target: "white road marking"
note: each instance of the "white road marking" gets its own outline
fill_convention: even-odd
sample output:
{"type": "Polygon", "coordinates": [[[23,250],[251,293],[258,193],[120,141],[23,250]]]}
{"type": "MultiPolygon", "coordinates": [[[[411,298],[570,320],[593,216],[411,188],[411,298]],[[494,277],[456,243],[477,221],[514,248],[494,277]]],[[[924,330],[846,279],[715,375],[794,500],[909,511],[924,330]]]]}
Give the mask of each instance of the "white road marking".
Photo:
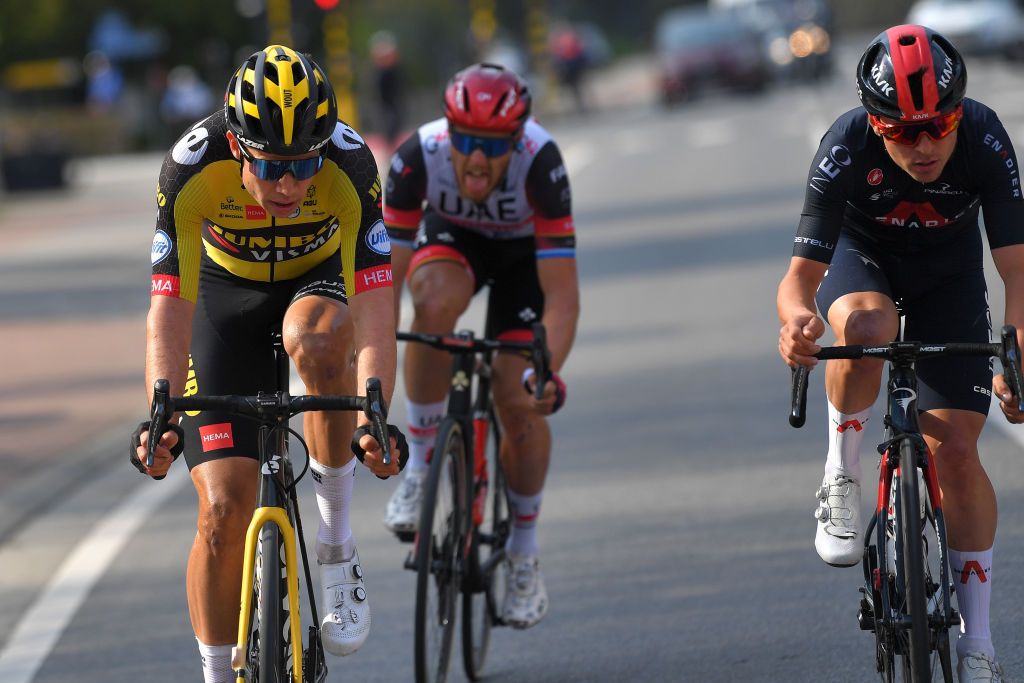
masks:
{"type": "Polygon", "coordinates": [[[60,637],[94,586],[128,541],[157,508],[178,491],[189,479],[184,463],[179,463],[164,481],[156,483],[144,481],[118,506],[108,513],[74,549],[18,623],[0,654],[0,680],[4,683],[30,683],[58,641],[60,637]]]}
{"type": "Polygon", "coordinates": [[[736,126],[732,122],[715,119],[716,120],[696,121],[687,128],[688,145],[694,148],[705,148],[725,145],[735,140],[736,126]]]}

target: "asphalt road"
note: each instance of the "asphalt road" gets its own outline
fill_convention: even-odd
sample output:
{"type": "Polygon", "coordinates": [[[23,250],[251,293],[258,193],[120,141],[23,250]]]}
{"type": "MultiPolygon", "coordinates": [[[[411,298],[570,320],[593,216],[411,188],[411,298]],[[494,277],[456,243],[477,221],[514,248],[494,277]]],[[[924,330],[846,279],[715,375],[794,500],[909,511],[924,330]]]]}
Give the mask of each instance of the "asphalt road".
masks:
{"type": "MultiPolygon", "coordinates": [[[[856,627],[859,571],[825,567],[812,549],[814,496],[823,468],[825,417],[820,373],[813,375],[808,427],[797,432],[786,425],[789,372],[776,354],[775,287],[787,264],[812,150],[832,118],[857,104],[851,77],[810,89],[784,88],[757,98],[714,97],[668,113],[650,105],[550,122],[572,178],[584,309],[577,344],[565,373],[571,399],[553,422],[557,442],[540,521],[542,562],[552,603],[548,618],[531,631],[495,633],[487,681],[743,681],[823,683],[872,680],[873,638],[856,627]]],[[[184,599],[184,564],[194,531],[195,495],[181,468],[164,482],[144,482],[124,461],[122,441],[142,406],[141,358],[153,186],[159,159],[147,156],[83,169],[91,175],[75,194],[6,201],[0,222],[7,253],[0,255],[0,315],[6,340],[16,340],[0,389],[4,429],[27,429],[0,456],[0,665],[0,682],[27,683],[202,680],[184,599]],[[70,408],[48,415],[51,396],[81,395],[83,417],[70,408]],[[115,428],[116,438],[86,418],[99,412],[115,428]],[[54,420],[75,425],[70,435],[54,434],[54,420]],[[69,388],[62,378],[74,370],[79,378],[69,388]],[[28,438],[44,439],[38,455],[28,438]]],[[[402,569],[405,549],[385,533],[380,521],[391,486],[363,473],[357,479],[353,519],[373,611],[373,631],[367,645],[351,658],[330,661],[330,681],[411,681],[413,574],[402,569]]],[[[1018,615],[1024,596],[1024,481],[1020,446],[1006,429],[989,428],[980,444],[1001,503],[992,610],[994,640],[1008,674],[1024,675],[1024,625],[1018,615]]],[[[1014,139],[1024,140],[1024,79],[1004,64],[978,64],[972,71],[970,94],[996,108],[1014,139]]],[[[303,482],[307,530],[315,530],[311,489],[303,482]]],[[[991,282],[994,323],[1002,318],[1000,284],[991,282]]]]}

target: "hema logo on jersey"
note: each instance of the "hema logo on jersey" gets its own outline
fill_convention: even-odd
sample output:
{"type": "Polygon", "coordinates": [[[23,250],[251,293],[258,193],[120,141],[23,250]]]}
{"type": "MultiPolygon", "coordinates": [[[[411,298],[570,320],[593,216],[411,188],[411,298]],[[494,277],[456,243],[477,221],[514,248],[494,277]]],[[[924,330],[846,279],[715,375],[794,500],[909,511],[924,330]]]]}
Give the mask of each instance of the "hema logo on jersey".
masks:
{"type": "Polygon", "coordinates": [[[383,221],[378,219],[370,228],[365,236],[365,240],[368,247],[377,254],[386,255],[391,254],[391,244],[387,230],[383,221]]]}
{"type": "Polygon", "coordinates": [[[164,231],[158,229],[154,236],[151,248],[151,264],[154,265],[165,259],[171,253],[171,240],[168,234],[164,231]]]}

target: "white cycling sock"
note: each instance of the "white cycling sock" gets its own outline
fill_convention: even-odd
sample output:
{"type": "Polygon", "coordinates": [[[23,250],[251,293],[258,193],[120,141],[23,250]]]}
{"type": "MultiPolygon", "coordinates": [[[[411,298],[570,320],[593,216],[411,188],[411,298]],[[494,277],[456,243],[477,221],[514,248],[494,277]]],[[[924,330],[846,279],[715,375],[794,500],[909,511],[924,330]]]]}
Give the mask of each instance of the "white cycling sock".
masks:
{"type": "Polygon", "coordinates": [[[524,495],[516,493],[510,489],[507,492],[510,511],[511,523],[510,533],[506,543],[506,551],[511,554],[522,555],[535,555],[538,551],[538,547],[536,535],[537,520],[543,496],[543,490],[533,495],[524,495]]]}
{"type": "Polygon", "coordinates": [[[196,639],[201,657],[203,667],[204,683],[234,683],[235,677],[231,664],[231,654],[233,645],[207,645],[196,639]]]}
{"type": "Polygon", "coordinates": [[[324,562],[338,562],[337,552],[330,552],[330,557],[320,556],[331,548],[322,549],[321,546],[341,548],[341,558],[351,557],[354,547],[349,520],[349,514],[354,482],[356,459],[339,468],[328,467],[311,458],[310,465],[320,517],[317,539],[317,557],[324,562]]]}
{"type": "Polygon", "coordinates": [[[442,419],[446,405],[446,401],[424,404],[407,401],[407,405],[409,458],[404,471],[423,470],[428,466],[427,459],[429,451],[433,448],[439,425],[442,419]]]}
{"type": "Polygon", "coordinates": [[[958,658],[969,652],[983,652],[993,659],[995,654],[991,636],[989,612],[990,608],[993,548],[983,551],[959,551],[949,548],[949,562],[957,599],[957,603],[961,618],[961,625],[956,647],[958,658]]]}
{"type": "Polygon", "coordinates": [[[870,419],[871,407],[856,413],[842,413],[828,400],[829,442],[825,471],[826,475],[836,474],[841,472],[853,478],[859,482],[861,477],[860,449],[865,433],[865,429],[870,419]]]}

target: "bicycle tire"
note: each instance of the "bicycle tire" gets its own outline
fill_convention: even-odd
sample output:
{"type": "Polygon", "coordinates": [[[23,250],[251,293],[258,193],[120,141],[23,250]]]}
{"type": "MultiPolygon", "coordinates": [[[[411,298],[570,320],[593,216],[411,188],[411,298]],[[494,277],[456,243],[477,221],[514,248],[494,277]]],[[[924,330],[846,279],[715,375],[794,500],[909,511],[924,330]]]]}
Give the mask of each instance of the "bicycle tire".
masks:
{"type": "Polygon", "coordinates": [[[466,524],[466,499],[465,448],[461,426],[453,418],[445,418],[440,425],[429,471],[424,484],[424,495],[415,547],[417,579],[415,617],[414,668],[417,683],[442,683],[447,677],[456,619],[456,601],[460,586],[463,534],[466,524]]]}
{"type": "Polygon", "coordinates": [[[490,641],[491,629],[497,620],[496,606],[491,598],[495,563],[501,561],[504,555],[504,545],[507,534],[507,519],[508,509],[503,471],[500,462],[500,434],[496,418],[492,412],[489,419],[489,438],[487,442],[485,456],[490,464],[490,478],[487,497],[484,506],[484,518],[479,526],[472,529],[465,566],[462,596],[462,650],[464,671],[471,681],[479,680],[485,666],[490,641]]]}
{"type": "Polygon", "coordinates": [[[910,619],[905,660],[906,673],[910,675],[909,681],[913,683],[931,683],[929,626],[927,608],[928,581],[925,574],[918,483],[916,472],[917,449],[914,443],[905,438],[900,445],[900,477],[901,499],[897,517],[901,530],[897,537],[903,544],[902,559],[903,563],[901,580],[906,598],[906,614],[910,619]]]}
{"type": "Polygon", "coordinates": [[[284,605],[287,598],[287,589],[282,569],[281,532],[276,524],[268,523],[260,530],[260,545],[257,555],[255,584],[258,588],[257,610],[252,622],[258,649],[256,654],[257,670],[254,680],[260,683],[288,683],[290,679],[288,667],[288,614],[284,605]]]}

